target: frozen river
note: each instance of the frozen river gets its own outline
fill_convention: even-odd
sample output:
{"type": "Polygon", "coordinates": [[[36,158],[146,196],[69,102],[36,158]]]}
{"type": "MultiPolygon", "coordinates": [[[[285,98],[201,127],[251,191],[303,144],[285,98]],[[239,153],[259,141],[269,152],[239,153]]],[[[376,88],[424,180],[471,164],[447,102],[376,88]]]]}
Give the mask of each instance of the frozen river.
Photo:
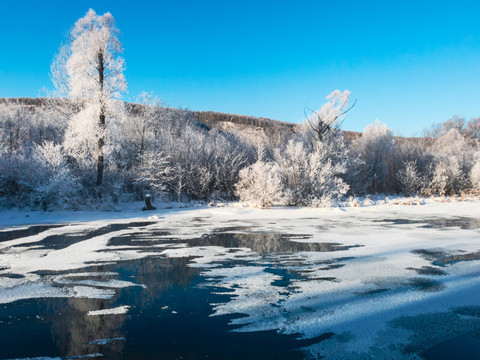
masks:
{"type": "Polygon", "coordinates": [[[147,213],[115,214],[92,213],[86,217],[77,213],[32,215],[25,219],[22,214],[1,213],[0,244],[0,359],[49,358],[148,359],[388,359],[479,359],[480,353],[480,202],[432,203],[418,206],[382,205],[362,208],[328,209],[275,208],[268,211],[235,207],[164,210],[147,213]]]}

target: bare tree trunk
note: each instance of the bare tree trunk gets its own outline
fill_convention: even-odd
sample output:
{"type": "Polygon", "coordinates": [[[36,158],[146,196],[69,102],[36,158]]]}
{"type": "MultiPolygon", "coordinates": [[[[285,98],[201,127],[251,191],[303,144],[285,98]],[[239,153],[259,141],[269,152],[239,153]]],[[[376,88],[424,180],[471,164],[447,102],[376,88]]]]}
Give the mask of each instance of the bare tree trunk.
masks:
{"type": "Polygon", "coordinates": [[[97,172],[97,178],[96,185],[98,186],[102,185],[103,181],[104,161],[104,144],[105,122],[106,118],[105,109],[105,104],[103,100],[104,76],[104,63],[103,52],[99,50],[98,57],[98,66],[99,82],[101,90],[100,108],[99,121],[99,130],[98,149],[97,172]]]}
{"type": "Polygon", "coordinates": [[[104,106],[102,103],[101,108],[99,121],[100,129],[100,135],[98,141],[98,148],[97,171],[97,180],[96,185],[98,186],[102,185],[103,181],[104,161],[104,141],[105,119],[105,113],[104,106]]]}

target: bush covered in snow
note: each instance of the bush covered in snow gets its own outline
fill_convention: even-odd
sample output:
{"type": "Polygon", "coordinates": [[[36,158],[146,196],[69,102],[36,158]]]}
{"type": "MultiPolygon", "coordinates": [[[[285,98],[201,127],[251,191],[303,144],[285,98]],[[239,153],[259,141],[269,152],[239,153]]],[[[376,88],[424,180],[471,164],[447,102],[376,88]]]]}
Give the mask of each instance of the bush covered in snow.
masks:
{"type": "Polygon", "coordinates": [[[416,161],[407,161],[402,169],[398,173],[398,178],[402,186],[403,191],[405,195],[416,195],[424,192],[425,186],[425,180],[418,168],[416,161]]]}
{"type": "Polygon", "coordinates": [[[360,193],[392,193],[398,190],[396,174],[399,169],[399,154],[397,144],[392,132],[386,125],[376,121],[375,124],[368,125],[360,137],[354,141],[352,145],[354,153],[362,160],[357,167],[358,174],[356,187],[360,193]]]}
{"type": "Polygon", "coordinates": [[[341,108],[345,108],[349,93],[344,96],[338,90],[327,97],[328,102],[313,120],[309,119],[300,133],[295,138],[290,140],[283,146],[273,149],[270,162],[265,162],[261,159],[251,166],[241,172],[239,186],[237,186],[237,193],[241,200],[254,202],[255,197],[262,208],[274,203],[298,206],[324,206],[341,197],[347,193],[349,186],[342,177],[347,171],[349,162],[348,149],[341,133],[335,127],[335,122],[341,114],[341,108]],[[267,189],[268,183],[274,188],[267,189]],[[260,174],[264,171],[265,175],[260,174]]]}
{"type": "Polygon", "coordinates": [[[470,173],[470,178],[472,185],[473,189],[478,192],[479,190],[480,192],[480,152],[477,152],[476,157],[476,161],[470,173]]]}
{"type": "Polygon", "coordinates": [[[253,164],[242,169],[239,174],[239,180],[236,186],[236,193],[242,201],[248,202],[257,207],[266,208],[275,203],[280,204],[285,204],[284,186],[281,173],[278,165],[273,162],[264,162],[260,160],[253,164]]]}

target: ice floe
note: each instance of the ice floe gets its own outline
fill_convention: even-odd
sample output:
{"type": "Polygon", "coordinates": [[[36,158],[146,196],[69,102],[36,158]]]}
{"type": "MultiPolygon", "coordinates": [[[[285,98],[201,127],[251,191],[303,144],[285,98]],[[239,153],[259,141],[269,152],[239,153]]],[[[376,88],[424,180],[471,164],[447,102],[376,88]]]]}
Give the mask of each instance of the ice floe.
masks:
{"type": "Polygon", "coordinates": [[[128,306],[118,306],[120,307],[99,310],[89,311],[87,315],[91,316],[110,315],[117,315],[126,314],[128,311],[130,307],[128,306]]]}

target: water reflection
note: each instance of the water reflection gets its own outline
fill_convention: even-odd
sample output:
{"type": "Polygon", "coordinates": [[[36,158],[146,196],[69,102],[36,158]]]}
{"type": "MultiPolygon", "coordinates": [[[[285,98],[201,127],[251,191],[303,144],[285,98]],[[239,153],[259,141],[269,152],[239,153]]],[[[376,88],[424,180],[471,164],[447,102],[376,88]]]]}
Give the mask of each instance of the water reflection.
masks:
{"type": "Polygon", "coordinates": [[[263,233],[254,232],[244,233],[233,232],[244,228],[235,228],[216,229],[213,233],[204,235],[199,238],[187,239],[176,239],[167,232],[157,230],[148,232],[148,234],[128,234],[111,238],[107,244],[110,246],[145,248],[152,252],[151,246],[161,244],[165,245],[160,251],[170,247],[178,247],[181,243],[190,247],[205,247],[212,246],[232,249],[247,248],[262,255],[273,254],[305,252],[327,252],[347,250],[354,247],[358,247],[358,245],[346,246],[338,243],[330,242],[304,242],[312,237],[311,235],[299,234],[263,233]]]}
{"type": "Polygon", "coordinates": [[[460,217],[453,217],[451,218],[438,218],[416,219],[387,219],[371,220],[375,223],[379,223],[388,225],[392,224],[397,225],[422,225],[419,227],[426,228],[430,228],[441,229],[454,227],[458,227],[461,229],[468,230],[480,228],[480,218],[460,217]]]}
{"type": "Polygon", "coordinates": [[[454,264],[460,262],[467,261],[480,260],[480,252],[464,253],[460,253],[456,252],[446,251],[435,249],[418,249],[411,252],[424,258],[432,263],[432,265],[437,266],[443,267],[454,264]]]}
{"type": "MultiPolygon", "coordinates": [[[[240,319],[248,321],[244,313],[235,309],[220,316],[211,316],[216,305],[234,303],[237,290],[251,285],[242,276],[242,269],[250,268],[265,283],[257,282],[258,291],[239,300],[247,302],[257,296],[258,303],[252,302],[251,306],[256,312],[249,318],[253,321],[270,321],[278,325],[286,319],[292,322],[299,318],[318,315],[320,309],[337,309],[347,301],[368,301],[392,290],[428,292],[440,292],[444,286],[436,276],[446,275],[444,267],[455,262],[480,259],[480,252],[470,253],[449,252],[442,249],[416,249],[413,253],[428,260],[432,265],[409,269],[416,272],[414,278],[401,280],[395,289],[383,287],[362,291],[360,287],[350,294],[348,289],[338,297],[320,289],[337,289],[346,283],[341,273],[354,267],[349,262],[353,257],[341,256],[343,252],[360,245],[346,245],[334,242],[314,243],[311,235],[256,232],[253,227],[237,227],[219,228],[211,233],[189,239],[177,238],[166,230],[151,226],[152,222],[135,222],[110,225],[87,231],[58,235],[51,235],[31,246],[43,249],[58,250],[93,237],[125,229],[133,229],[131,233],[112,237],[100,252],[135,253],[140,258],[112,263],[93,263],[75,271],[36,271],[41,280],[59,288],[70,290],[80,286],[94,290],[110,288],[113,297],[102,299],[87,298],[39,299],[18,301],[0,307],[0,358],[14,358],[48,356],[72,357],[99,354],[105,359],[133,358],[138,359],[302,359],[305,355],[300,348],[332,338],[333,333],[326,333],[309,340],[298,340],[299,334],[279,335],[277,331],[231,332],[232,329],[243,330],[240,319]],[[111,309],[129,305],[129,311],[125,314],[87,315],[92,311],[111,309]],[[109,287],[109,283],[116,280],[144,286],[109,287]],[[303,280],[307,283],[306,295],[302,294],[300,284],[303,280]],[[296,295],[286,308],[281,308],[290,295],[296,295]],[[217,276],[207,274],[211,269],[220,269],[217,276]],[[263,301],[268,304],[270,312],[263,313],[263,301]],[[270,303],[261,296],[271,296],[275,300],[270,303]],[[164,252],[170,249],[179,250],[174,254],[164,252]],[[264,314],[271,315],[270,319],[261,318],[264,314]]],[[[426,226],[459,226],[463,228],[477,226],[473,219],[460,218],[449,221],[440,219],[421,221],[399,219],[381,221],[390,224],[422,224],[426,226]]],[[[7,273],[7,267],[0,276],[16,279],[24,275],[7,273]]],[[[41,233],[46,228],[34,228],[29,231],[41,233]]]]}
{"type": "Polygon", "coordinates": [[[60,318],[53,319],[51,328],[52,338],[60,354],[68,356],[74,356],[99,353],[112,358],[120,358],[123,350],[124,342],[122,341],[112,342],[104,345],[91,343],[99,339],[119,338],[124,336],[124,329],[126,318],[123,314],[119,315],[91,316],[87,315],[91,309],[103,309],[110,308],[116,299],[107,300],[85,299],[70,298],[66,302],[58,303],[48,311],[55,314],[62,314],[60,318]]]}
{"type": "Polygon", "coordinates": [[[0,242],[2,242],[29,236],[36,235],[42,232],[53,228],[57,228],[63,225],[32,225],[34,226],[29,226],[25,228],[22,228],[10,230],[4,230],[0,231],[0,242]]]}
{"type": "Polygon", "coordinates": [[[205,235],[198,239],[193,239],[188,241],[188,246],[219,246],[229,248],[248,248],[255,252],[263,255],[275,253],[317,252],[326,252],[347,250],[353,246],[345,246],[338,243],[324,243],[300,242],[294,240],[303,240],[310,239],[312,235],[298,235],[271,233],[234,233],[216,232],[216,233],[205,235]]]}
{"type": "Polygon", "coordinates": [[[49,236],[35,244],[45,249],[58,250],[63,249],[67,247],[76,243],[90,239],[94,237],[104,235],[112,232],[126,229],[141,228],[152,224],[152,222],[132,222],[128,223],[119,223],[106,225],[96,229],[75,234],[63,234],[53,235],[49,236]]]}
{"type": "MultiPolygon", "coordinates": [[[[145,287],[128,287],[117,291],[111,299],[90,299],[84,298],[24,300],[9,304],[0,309],[0,333],[9,335],[0,337],[0,358],[14,358],[48,356],[73,357],[100,354],[102,359],[134,358],[139,359],[207,359],[243,359],[247,358],[256,359],[272,358],[285,359],[300,359],[304,357],[298,349],[306,342],[299,342],[296,335],[279,335],[273,331],[259,334],[251,333],[241,334],[229,332],[229,321],[236,316],[210,318],[213,303],[225,301],[225,294],[199,286],[204,280],[199,269],[190,266],[191,258],[186,257],[172,258],[161,256],[151,256],[145,258],[113,264],[94,265],[73,272],[57,271],[37,272],[46,279],[59,278],[68,279],[68,286],[83,284],[86,279],[104,280],[117,279],[145,285],[145,287]],[[129,304],[128,314],[89,316],[88,311],[114,308],[129,304]],[[27,341],[29,346],[22,346],[27,341]],[[11,326],[16,322],[18,326],[11,326]]],[[[261,238],[270,238],[271,248],[285,251],[285,247],[273,245],[274,239],[286,240],[281,237],[269,236],[263,234],[261,238]]],[[[238,236],[235,245],[243,247],[239,239],[251,244],[253,240],[238,236]]],[[[196,239],[205,246],[211,238],[196,239]]],[[[136,243],[134,238],[129,238],[132,244],[136,243]]],[[[67,286],[59,282],[56,286],[67,286]]]]}

